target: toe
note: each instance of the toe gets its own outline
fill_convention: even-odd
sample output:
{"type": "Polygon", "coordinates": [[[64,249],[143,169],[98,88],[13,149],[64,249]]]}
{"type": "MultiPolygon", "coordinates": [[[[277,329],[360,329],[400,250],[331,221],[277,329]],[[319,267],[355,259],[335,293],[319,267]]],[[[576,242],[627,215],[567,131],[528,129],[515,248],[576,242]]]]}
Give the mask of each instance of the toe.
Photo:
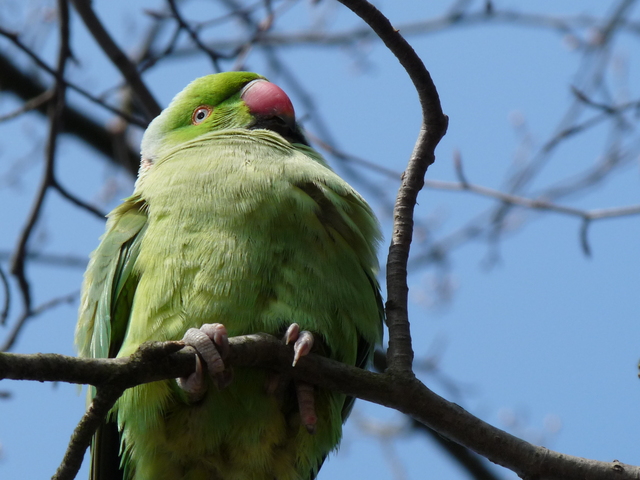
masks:
{"type": "Polygon", "coordinates": [[[302,423],[310,434],[314,434],[316,429],[317,417],[315,409],[314,386],[303,382],[296,382],[296,388],[300,417],[302,423]]]}
{"type": "Polygon", "coordinates": [[[206,364],[209,374],[212,375],[222,372],[224,369],[224,364],[214,341],[205,331],[192,328],[187,331],[183,338],[184,343],[195,348],[198,354],[206,364]]]}
{"type": "Polygon", "coordinates": [[[308,331],[302,331],[295,342],[294,347],[294,355],[293,366],[296,365],[300,358],[307,355],[311,350],[314,344],[314,338],[312,333],[308,331]]]}
{"type": "Polygon", "coordinates": [[[196,354],[196,367],[194,373],[186,377],[181,377],[176,379],[178,385],[187,395],[189,402],[193,403],[198,401],[203,398],[207,389],[204,377],[202,361],[196,354]]]}
{"type": "Polygon", "coordinates": [[[220,354],[223,359],[227,357],[230,349],[229,345],[228,336],[226,328],[223,324],[217,323],[212,324],[205,324],[199,329],[204,333],[214,342],[220,354]]]}
{"type": "Polygon", "coordinates": [[[288,345],[292,342],[294,342],[298,339],[300,332],[300,328],[298,324],[296,323],[292,323],[288,328],[285,334],[284,339],[286,345],[288,345]]]}

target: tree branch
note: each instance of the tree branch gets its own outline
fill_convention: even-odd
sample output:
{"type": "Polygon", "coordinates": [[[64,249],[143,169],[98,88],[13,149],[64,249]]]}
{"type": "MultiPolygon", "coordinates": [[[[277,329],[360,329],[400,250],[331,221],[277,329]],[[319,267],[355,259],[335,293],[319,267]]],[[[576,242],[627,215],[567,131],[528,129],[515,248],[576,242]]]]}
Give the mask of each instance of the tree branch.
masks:
{"type": "Polygon", "coordinates": [[[181,29],[185,30],[196,46],[206,54],[210,59],[216,72],[222,72],[219,60],[221,55],[206,46],[200,39],[197,32],[185,21],[180,13],[174,0],[168,0],[169,6],[171,10],[173,17],[177,22],[180,28],[181,29]]]}
{"type": "Polygon", "coordinates": [[[52,187],[57,190],[59,194],[70,202],[78,207],[83,209],[88,212],[102,220],[105,220],[106,214],[95,207],[84,201],[80,199],[66,190],[57,180],[54,180],[52,187]]]}
{"type": "Polygon", "coordinates": [[[411,374],[413,356],[407,307],[408,299],[407,266],[409,253],[413,232],[413,213],[418,193],[423,188],[425,171],[435,160],[435,148],[446,131],[448,120],[442,111],[437,91],[429,73],[418,55],[382,13],[369,3],[363,0],[339,0],[346,6],[363,19],[383,41],[389,50],[395,55],[410,77],[417,91],[421,106],[423,119],[420,133],[402,180],[394,210],[394,225],[387,263],[387,292],[386,315],[389,332],[388,364],[390,372],[411,374]]]}
{"type": "MultiPolygon", "coordinates": [[[[230,338],[230,353],[225,361],[226,365],[268,368],[325,388],[367,400],[405,413],[442,435],[484,456],[493,462],[512,470],[524,479],[553,480],[637,480],[640,476],[640,467],[615,462],[601,462],[563,454],[533,445],[492,426],[475,417],[456,404],[447,401],[430,390],[414,377],[369,372],[314,354],[303,357],[295,367],[291,366],[294,351],[275,337],[265,334],[256,334],[230,338]]],[[[182,342],[152,342],[143,345],[132,357],[113,359],[84,359],[54,354],[39,354],[29,355],[0,353],[0,378],[43,381],[63,381],[73,383],[89,383],[99,388],[109,387],[122,390],[138,384],[188,375],[195,370],[194,351],[189,347],[182,349],[182,342]]],[[[84,422],[93,426],[93,420],[84,422]]],[[[82,432],[77,435],[84,439],[82,432]]]]}
{"type": "Polygon", "coordinates": [[[7,276],[2,268],[0,266],[0,283],[2,284],[3,296],[3,306],[0,310],[0,325],[5,325],[6,319],[7,319],[11,303],[11,291],[9,283],[7,276]]]}
{"type": "Polygon", "coordinates": [[[161,108],[142,80],[135,66],[122,51],[108,33],[92,9],[90,0],[72,0],[75,7],[85,24],[88,30],[105,53],[120,71],[134,93],[147,117],[148,121],[160,114],[161,108]]]}
{"type": "MultiPolygon", "coordinates": [[[[583,14],[571,16],[558,16],[539,14],[506,9],[494,9],[488,13],[484,7],[473,12],[454,12],[441,16],[404,23],[396,26],[404,37],[429,35],[458,28],[482,25],[509,25],[552,30],[562,36],[571,35],[574,41],[578,41],[578,30],[597,29],[600,25],[600,18],[583,14]]],[[[260,46],[283,47],[317,46],[331,48],[349,46],[362,42],[379,40],[378,36],[368,27],[356,27],[337,32],[316,31],[312,30],[308,31],[270,32],[260,38],[260,46]]],[[[214,49],[236,49],[244,43],[244,39],[227,38],[208,41],[208,47],[214,49]]],[[[640,24],[630,19],[622,18],[617,27],[625,31],[637,34],[640,29],[640,24]]],[[[176,56],[191,56],[199,51],[191,47],[185,47],[175,51],[176,56]]],[[[584,46],[583,42],[579,42],[579,46],[584,46]]]]}
{"type": "Polygon", "coordinates": [[[106,416],[123,392],[121,388],[109,386],[98,388],[95,396],[81,420],[73,432],[71,439],[62,461],[55,474],[53,475],[52,480],[74,480],[80,468],[86,451],[90,446],[93,436],[106,416]]]}
{"type": "MultiPolygon", "coordinates": [[[[92,118],[65,104],[62,115],[62,126],[61,132],[72,134],[103,155],[109,160],[126,168],[132,175],[136,175],[139,165],[139,153],[127,146],[123,149],[124,155],[116,155],[116,146],[118,139],[118,132],[110,131],[109,128],[97,122],[92,118]]],[[[28,101],[32,99],[39,98],[49,90],[32,76],[23,72],[14,65],[9,58],[0,52],[0,89],[4,91],[10,91],[23,100],[28,101]]],[[[47,114],[47,103],[38,103],[35,110],[42,114],[47,114]]]]}
{"type": "MultiPolygon", "coordinates": [[[[28,312],[24,312],[18,317],[6,338],[0,346],[0,352],[5,352],[10,350],[14,345],[26,322],[59,305],[65,303],[71,303],[76,301],[80,294],[79,290],[69,294],[54,298],[47,301],[32,309],[28,312]]],[[[27,259],[31,258],[27,254],[27,259]]]]}
{"type": "MultiPolygon", "coordinates": [[[[146,126],[146,122],[140,119],[131,116],[124,112],[109,105],[80,87],[63,79],[65,86],[75,91],[92,102],[123,118],[131,123],[142,127],[146,126]]],[[[14,45],[29,56],[39,68],[54,76],[56,79],[58,76],[55,69],[53,69],[31,49],[24,44],[16,33],[8,31],[0,27],[0,34],[14,43],[14,45]]]]}
{"type": "MultiPolygon", "coordinates": [[[[409,418],[412,428],[421,432],[428,437],[457,461],[460,466],[465,469],[470,476],[475,480],[501,480],[500,476],[489,468],[488,461],[484,458],[462,445],[452,441],[423,424],[412,418],[409,418]]],[[[373,365],[376,371],[383,372],[387,369],[387,353],[377,348],[374,354],[373,365]]]]}
{"type": "Polygon", "coordinates": [[[25,258],[28,242],[41,212],[48,189],[55,182],[54,167],[57,142],[65,104],[65,97],[66,85],[64,81],[64,73],[67,61],[71,54],[69,43],[69,29],[68,6],[66,1],[60,0],[59,4],[60,42],[56,73],[56,80],[51,103],[48,104],[49,128],[46,150],[45,170],[34,202],[25,225],[19,237],[15,252],[11,260],[10,270],[17,280],[22,297],[24,314],[29,315],[32,309],[30,286],[26,276],[25,267],[25,258]]]}

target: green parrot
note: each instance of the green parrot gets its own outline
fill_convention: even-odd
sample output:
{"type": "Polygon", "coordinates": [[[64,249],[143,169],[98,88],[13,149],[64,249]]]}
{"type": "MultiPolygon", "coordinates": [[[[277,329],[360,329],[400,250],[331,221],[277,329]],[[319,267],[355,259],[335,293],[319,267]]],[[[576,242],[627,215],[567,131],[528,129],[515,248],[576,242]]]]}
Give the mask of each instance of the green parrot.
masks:
{"type": "Polygon", "coordinates": [[[354,399],[257,368],[228,368],[223,364],[229,336],[265,332],[292,342],[296,360],[312,351],[347,364],[365,368],[375,344],[381,342],[383,311],[376,275],[379,226],[369,206],[357,192],[329,168],[321,156],[309,146],[296,120],[292,103],[283,90],[256,73],[230,72],[205,76],[190,83],[149,126],[142,140],[140,173],[133,194],[109,214],[106,231],[91,258],[85,277],[75,340],[81,357],[101,358],[130,356],[145,341],[183,340],[196,349],[196,372],[188,377],[137,386],[126,390],[92,440],[91,480],[305,480],[315,478],[326,456],[339,445],[343,425],[354,399]]]}

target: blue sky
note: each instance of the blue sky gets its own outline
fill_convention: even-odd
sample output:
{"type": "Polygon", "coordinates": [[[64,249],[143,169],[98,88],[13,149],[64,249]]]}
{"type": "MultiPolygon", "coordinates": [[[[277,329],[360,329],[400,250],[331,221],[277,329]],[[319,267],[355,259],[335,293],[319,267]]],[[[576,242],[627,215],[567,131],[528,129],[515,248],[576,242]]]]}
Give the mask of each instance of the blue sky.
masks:
{"type": "MultiPolygon", "coordinates": [[[[490,249],[485,242],[470,243],[454,251],[449,259],[453,296],[450,304],[432,306],[434,270],[415,266],[410,275],[412,332],[417,361],[437,355],[439,373],[421,372],[426,385],[487,421],[531,441],[568,454],[640,465],[637,362],[640,357],[639,287],[640,229],[637,217],[596,221],[588,232],[593,255],[586,258],[579,245],[579,220],[552,214],[521,213],[513,222],[527,221],[500,244],[498,262],[488,269],[486,260],[490,249]],[[453,393],[444,378],[459,389],[453,393]]],[[[514,121],[524,126],[532,153],[552,135],[573,98],[568,85],[580,85],[584,78],[576,75],[582,57],[558,32],[494,23],[456,29],[409,39],[432,75],[451,123],[426,178],[454,181],[453,151],[460,150],[468,181],[500,189],[523,148],[523,128],[514,128],[514,121]]],[[[379,165],[401,172],[415,142],[421,116],[417,97],[400,65],[379,42],[362,42],[356,50],[292,47],[282,51],[282,57],[314,99],[339,148],[379,165]]],[[[0,400],[0,478],[49,478],[60,461],[69,438],[84,409],[84,397],[75,386],[5,381],[0,387],[13,393],[10,400],[0,400]]],[[[468,478],[427,438],[406,432],[402,415],[361,401],[346,429],[342,449],[323,466],[319,479],[373,478],[377,479],[468,478]]],[[[34,113],[0,125],[0,251],[12,249],[31,203],[41,174],[46,122],[34,113]]],[[[58,153],[58,178],[79,197],[100,203],[105,212],[131,191],[133,181],[73,138],[62,137],[58,153]]],[[[96,247],[104,223],[50,194],[33,246],[44,252],[85,256],[96,247]]],[[[417,218],[434,226],[436,238],[445,237],[494,203],[468,193],[425,190],[420,194],[417,218]]],[[[73,333],[78,302],[49,311],[29,323],[13,351],[73,353],[73,333]]],[[[600,127],[560,147],[529,191],[536,191],[587,168],[601,159],[608,132],[600,127]]],[[[559,203],[587,209],[639,204],[637,150],[633,160],[586,194],[561,199],[559,203]]],[[[97,94],[120,82],[75,15],[72,25],[74,52],[80,63],[70,68],[69,77],[97,94]]],[[[162,63],[144,78],[163,107],[193,78],[212,72],[211,65],[199,56],[162,63]]],[[[150,0],[137,3],[97,4],[98,12],[123,48],[130,52],[147,24],[141,8],[159,8],[163,3],[150,0]]],[[[327,14],[329,28],[339,31],[361,25],[357,18],[331,1],[313,7],[306,1],[289,10],[276,27],[283,30],[309,29],[319,9],[327,14]]],[[[79,289],[83,270],[30,266],[36,304],[79,289]]],[[[449,2],[386,1],[376,3],[395,25],[444,13],[449,2]]],[[[365,188],[360,179],[366,178],[395,196],[396,182],[366,171],[347,178],[361,190],[379,214],[386,236],[391,230],[385,200],[365,188]]],[[[601,14],[609,2],[588,1],[538,2],[533,8],[556,15],[601,14]]],[[[614,42],[612,51],[632,80],[638,75],[638,40],[624,33],[614,42]]],[[[247,60],[251,69],[264,73],[290,93],[300,118],[309,114],[300,100],[254,51],[247,60]]],[[[31,37],[52,65],[56,50],[54,24],[44,24],[31,37]]],[[[0,8],[0,21],[22,16],[15,0],[0,8]]],[[[638,98],[638,81],[618,88],[620,100],[638,98]]],[[[71,93],[70,100],[102,120],[109,117],[71,93]]],[[[20,105],[11,96],[1,95],[0,115],[20,105]]],[[[521,2],[496,2],[496,8],[521,9],[521,2]]],[[[608,70],[612,85],[622,85],[623,74],[608,70]]],[[[28,25],[37,15],[31,11],[14,25],[28,25]]],[[[213,7],[196,1],[185,13],[213,7]]],[[[19,315],[19,301],[14,297],[11,319],[19,315]]],[[[516,476],[498,468],[503,479],[516,476]]],[[[379,251],[383,263],[387,239],[379,251]]],[[[219,35],[233,37],[230,28],[219,35]]],[[[345,170],[332,161],[339,174],[345,170]]],[[[86,478],[86,466],[78,477],[86,478]]]]}

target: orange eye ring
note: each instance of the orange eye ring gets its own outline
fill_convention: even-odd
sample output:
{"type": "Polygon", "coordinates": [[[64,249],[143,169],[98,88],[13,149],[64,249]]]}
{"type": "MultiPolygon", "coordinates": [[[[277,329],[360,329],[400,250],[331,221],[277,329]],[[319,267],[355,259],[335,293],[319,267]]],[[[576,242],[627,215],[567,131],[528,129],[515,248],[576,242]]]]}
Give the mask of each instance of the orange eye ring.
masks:
{"type": "Polygon", "coordinates": [[[193,125],[197,125],[201,123],[209,117],[212,112],[212,108],[206,105],[201,105],[196,108],[193,113],[191,118],[191,122],[193,125]]]}

